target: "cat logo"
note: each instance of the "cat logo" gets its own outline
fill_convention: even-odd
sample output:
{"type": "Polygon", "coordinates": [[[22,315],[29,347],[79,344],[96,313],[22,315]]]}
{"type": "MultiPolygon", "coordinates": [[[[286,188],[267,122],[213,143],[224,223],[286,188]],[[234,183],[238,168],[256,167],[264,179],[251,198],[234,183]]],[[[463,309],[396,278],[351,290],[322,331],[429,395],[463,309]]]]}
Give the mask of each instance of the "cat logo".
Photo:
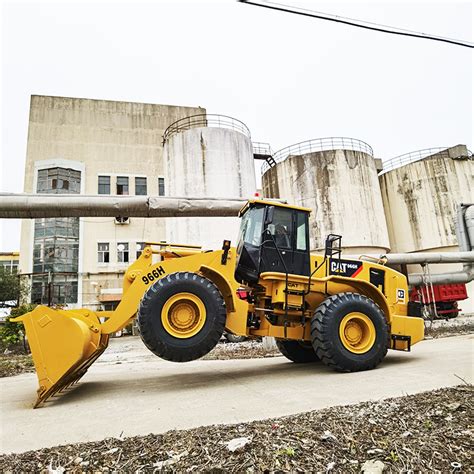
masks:
{"type": "Polygon", "coordinates": [[[363,262],[338,259],[330,259],[330,274],[334,275],[338,275],[348,277],[354,277],[359,274],[363,267],[363,262]]]}
{"type": "Polygon", "coordinates": [[[404,302],[405,300],[405,290],[403,289],[397,289],[397,300],[400,301],[404,302]]]}

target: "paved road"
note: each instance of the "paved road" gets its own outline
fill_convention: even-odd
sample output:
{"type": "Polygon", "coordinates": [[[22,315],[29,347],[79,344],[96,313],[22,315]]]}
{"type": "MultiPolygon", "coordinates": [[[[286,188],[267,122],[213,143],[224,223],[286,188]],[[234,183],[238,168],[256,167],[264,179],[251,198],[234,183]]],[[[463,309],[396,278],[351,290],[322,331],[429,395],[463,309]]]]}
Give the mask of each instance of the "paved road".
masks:
{"type": "Polygon", "coordinates": [[[78,385],[67,393],[48,402],[41,409],[31,410],[37,383],[35,374],[25,374],[1,380],[1,453],[18,452],[73,442],[98,440],[108,437],[132,436],[220,423],[234,423],[298,413],[325,407],[415,393],[462,383],[456,375],[472,383],[473,343],[474,335],[424,341],[415,346],[410,354],[390,351],[388,356],[378,369],[362,373],[344,374],[334,373],[320,364],[296,365],[281,357],[252,360],[196,361],[184,364],[170,363],[148,355],[145,349],[132,347],[128,357],[112,345],[102,363],[96,363],[78,385]]]}

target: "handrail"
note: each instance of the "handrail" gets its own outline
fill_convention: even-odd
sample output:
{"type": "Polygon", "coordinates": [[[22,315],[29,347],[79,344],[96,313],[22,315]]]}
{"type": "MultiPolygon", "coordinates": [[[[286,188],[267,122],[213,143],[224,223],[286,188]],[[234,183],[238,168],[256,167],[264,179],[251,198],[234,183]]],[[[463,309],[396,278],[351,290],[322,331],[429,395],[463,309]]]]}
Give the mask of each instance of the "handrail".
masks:
{"type": "MultiPolygon", "coordinates": [[[[262,241],[260,245],[260,249],[263,249],[263,245],[268,242],[271,242],[275,248],[285,271],[285,306],[284,329],[284,333],[285,339],[287,336],[288,314],[288,290],[289,274],[287,266],[285,262],[278,246],[277,245],[273,235],[268,228],[262,232],[262,236],[267,233],[270,237],[270,240],[266,240],[262,241]]],[[[258,272],[260,273],[261,259],[260,259],[258,272]]]]}
{"type": "Polygon", "coordinates": [[[190,116],[180,119],[168,126],[163,135],[163,144],[173,135],[193,128],[208,127],[221,128],[233,130],[241,133],[251,139],[251,134],[249,128],[241,121],[230,116],[215,114],[199,114],[190,116]]]}
{"type": "Polygon", "coordinates": [[[273,156],[273,151],[270,144],[265,142],[259,142],[253,141],[252,144],[253,149],[253,153],[254,155],[258,155],[273,156]]]}
{"type": "MultiPolygon", "coordinates": [[[[415,151],[404,154],[393,158],[383,162],[383,168],[379,175],[379,176],[387,172],[411,163],[418,161],[420,161],[433,155],[437,155],[442,158],[454,158],[450,155],[449,150],[453,147],[435,147],[415,151]]],[[[472,160],[472,152],[467,149],[467,158],[472,160]]]]}
{"type": "MultiPolygon", "coordinates": [[[[273,156],[275,163],[283,162],[288,156],[295,155],[302,155],[308,153],[342,149],[362,152],[373,157],[374,155],[372,147],[365,142],[357,139],[346,137],[327,137],[323,138],[313,139],[294,144],[279,150],[273,156]]],[[[262,175],[272,166],[266,162],[262,166],[261,171],[262,175]]]]}

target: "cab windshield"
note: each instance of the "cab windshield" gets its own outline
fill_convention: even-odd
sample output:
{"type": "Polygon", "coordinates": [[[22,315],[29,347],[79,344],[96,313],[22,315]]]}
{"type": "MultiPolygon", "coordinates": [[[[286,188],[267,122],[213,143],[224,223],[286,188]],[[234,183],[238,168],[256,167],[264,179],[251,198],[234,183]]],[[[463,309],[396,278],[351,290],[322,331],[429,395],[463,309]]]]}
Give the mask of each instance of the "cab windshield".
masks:
{"type": "Polygon", "coordinates": [[[261,243],[263,228],[264,215],[265,207],[252,207],[245,212],[241,219],[241,223],[239,235],[238,246],[240,249],[243,243],[258,247],[261,243]]]}

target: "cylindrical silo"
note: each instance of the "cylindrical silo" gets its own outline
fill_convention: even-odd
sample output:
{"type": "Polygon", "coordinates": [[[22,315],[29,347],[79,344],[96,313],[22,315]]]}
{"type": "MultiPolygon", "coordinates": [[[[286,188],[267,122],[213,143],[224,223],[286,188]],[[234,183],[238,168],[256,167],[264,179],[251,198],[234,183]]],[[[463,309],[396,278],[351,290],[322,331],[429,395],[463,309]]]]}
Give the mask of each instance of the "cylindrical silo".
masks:
{"type": "MultiPolygon", "coordinates": [[[[380,175],[380,183],[392,251],[397,252],[442,252],[459,250],[456,234],[456,217],[458,205],[462,203],[474,203],[474,160],[464,144],[453,147],[422,150],[397,157],[384,163],[384,169],[380,175]]],[[[430,265],[430,273],[444,273],[462,270],[462,264],[443,265],[430,265]]],[[[460,306],[465,310],[472,307],[472,302],[461,302],[460,306]]],[[[420,266],[409,266],[409,271],[418,273],[422,271],[420,266]]],[[[472,294],[474,290],[472,283],[468,285],[468,294],[472,294]]]]}
{"type": "MultiPolygon", "coordinates": [[[[239,198],[248,199],[255,195],[256,187],[253,152],[250,133],[247,127],[240,121],[226,116],[206,114],[187,117],[169,126],[164,135],[163,161],[165,173],[166,195],[180,197],[239,198]]],[[[183,218],[169,219],[167,223],[167,241],[174,243],[200,245],[207,249],[220,249],[224,239],[230,239],[235,245],[239,226],[239,218],[213,218],[183,218]]]]}
{"type": "Polygon", "coordinates": [[[326,236],[331,233],[342,235],[342,245],[346,254],[383,253],[389,250],[389,242],[379,185],[375,160],[370,146],[358,140],[345,138],[327,138],[308,141],[282,149],[274,155],[275,165],[264,164],[262,180],[263,192],[266,197],[286,199],[292,203],[312,209],[310,232],[312,250],[323,250],[326,236]]]}

